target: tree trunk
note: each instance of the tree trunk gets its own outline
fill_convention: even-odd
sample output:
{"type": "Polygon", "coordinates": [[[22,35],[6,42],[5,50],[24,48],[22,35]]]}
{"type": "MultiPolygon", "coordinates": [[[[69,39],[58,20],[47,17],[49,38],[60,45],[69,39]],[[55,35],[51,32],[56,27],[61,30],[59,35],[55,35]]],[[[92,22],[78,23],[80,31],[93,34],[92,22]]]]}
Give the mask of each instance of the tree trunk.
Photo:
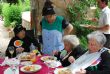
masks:
{"type": "Polygon", "coordinates": [[[29,0],[31,1],[30,5],[31,3],[31,29],[34,29],[35,34],[34,32],[35,36],[37,36],[38,28],[38,26],[42,16],[42,10],[45,0],[29,0]]]}

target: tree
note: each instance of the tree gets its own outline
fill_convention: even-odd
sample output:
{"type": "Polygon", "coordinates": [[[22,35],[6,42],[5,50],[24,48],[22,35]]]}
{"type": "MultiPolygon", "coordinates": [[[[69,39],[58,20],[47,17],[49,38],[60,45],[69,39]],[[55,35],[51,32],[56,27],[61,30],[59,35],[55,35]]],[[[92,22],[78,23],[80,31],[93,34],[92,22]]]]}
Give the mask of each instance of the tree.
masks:
{"type": "Polygon", "coordinates": [[[30,0],[31,4],[30,2],[31,8],[31,28],[35,30],[35,36],[37,36],[37,34],[39,22],[41,20],[42,14],[42,10],[45,0],[30,0]]]}

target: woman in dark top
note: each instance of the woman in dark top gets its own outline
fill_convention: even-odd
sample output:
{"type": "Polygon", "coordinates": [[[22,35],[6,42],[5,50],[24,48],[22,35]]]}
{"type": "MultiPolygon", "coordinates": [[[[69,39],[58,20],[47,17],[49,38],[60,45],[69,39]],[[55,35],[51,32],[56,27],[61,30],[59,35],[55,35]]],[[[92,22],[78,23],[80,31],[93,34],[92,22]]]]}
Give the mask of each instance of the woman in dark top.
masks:
{"type": "Polygon", "coordinates": [[[8,49],[9,47],[13,46],[14,48],[14,52],[12,56],[12,57],[16,57],[17,54],[23,52],[30,52],[30,47],[32,42],[34,45],[34,46],[38,47],[39,45],[37,41],[32,38],[28,37],[26,34],[26,29],[20,25],[18,25],[14,28],[13,32],[14,30],[15,36],[16,37],[13,37],[10,41],[5,54],[7,56],[10,58],[11,58],[11,55],[8,49]]]}
{"type": "Polygon", "coordinates": [[[62,51],[57,54],[54,55],[58,58],[58,60],[62,61],[61,62],[63,67],[69,66],[69,65],[75,61],[75,59],[79,58],[81,55],[85,53],[85,51],[81,46],[79,42],[79,39],[74,35],[67,35],[63,37],[64,44],[64,48],[65,47],[63,51],[62,51]]]}
{"type": "MultiPolygon", "coordinates": [[[[94,32],[93,32],[87,36],[88,38],[88,52],[90,53],[94,53],[99,52],[100,54],[99,58],[98,56],[99,59],[97,60],[96,58],[96,62],[95,63],[97,64],[94,65],[92,64],[84,70],[85,69],[82,69],[74,74],[110,74],[110,49],[104,47],[104,45],[106,42],[106,36],[105,38],[104,34],[100,33],[102,32],[96,31],[94,32]],[[98,60],[100,62],[96,63],[98,60]]],[[[94,57],[96,57],[95,55],[94,57]]]]}

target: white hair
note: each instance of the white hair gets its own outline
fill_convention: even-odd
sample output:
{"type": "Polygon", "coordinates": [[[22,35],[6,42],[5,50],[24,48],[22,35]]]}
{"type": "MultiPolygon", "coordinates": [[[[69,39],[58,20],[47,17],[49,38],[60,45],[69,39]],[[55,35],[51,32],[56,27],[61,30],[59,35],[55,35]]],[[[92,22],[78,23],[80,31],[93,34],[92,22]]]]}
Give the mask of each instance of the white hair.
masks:
{"type": "Polygon", "coordinates": [[[107,41],[105,36],[102,32],[98,31],[95,31],[87,35],[88,40],[89,39],[93,38],[97,40],[96,41],[102,45],[104,45],[106,42],[107,41]]]}
{"type": "Polygon", "coordinates": [[[66,41],[70,43],[74,46],[76,47],[76,46],[80,44],[78,37],[75,35],[67,35],[63,37],[63,41],[66,41]]]}

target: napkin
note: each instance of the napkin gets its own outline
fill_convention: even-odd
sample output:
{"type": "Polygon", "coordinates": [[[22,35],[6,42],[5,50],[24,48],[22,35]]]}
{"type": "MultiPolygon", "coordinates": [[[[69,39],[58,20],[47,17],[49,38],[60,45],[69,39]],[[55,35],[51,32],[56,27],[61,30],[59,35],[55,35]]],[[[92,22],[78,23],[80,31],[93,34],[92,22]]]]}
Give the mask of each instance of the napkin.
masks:
{"type": "Polygon", "coordinates": [[[101,54],[99,52],[91,53],[90,55],[88,51],[87,53],[86,53],[80,57],[73,63],[68,67],[73,73],[80,70],[80,69],[84,69],[88,67],[93,63],[95,63],[93,62],[99,58],[101,54]]]}
{"type": "Polygon", "coordinates": [[[2,62],[1,66],[5,66],[7,61],[8,61],[8,57],[5,57],[4,61],[2,62]]]}
{"type": "MultiPolygon", "coordinates": [[[[4,71],[4,74],[14,74],[14,73],[11,69],[10,67],[8,68],[4,71]]],[[[19,74],[19,68],[17,68],[15,72],[15,74],[19,74]]]]}
{"type": "Polygon", "coordinates": [[[17,59],[15,58],[9,59],[7,56],[2,63],[1,66],[9,65],[9,66],[13,64],[19,65],[20,63],[21,62],[17,59]]]}

